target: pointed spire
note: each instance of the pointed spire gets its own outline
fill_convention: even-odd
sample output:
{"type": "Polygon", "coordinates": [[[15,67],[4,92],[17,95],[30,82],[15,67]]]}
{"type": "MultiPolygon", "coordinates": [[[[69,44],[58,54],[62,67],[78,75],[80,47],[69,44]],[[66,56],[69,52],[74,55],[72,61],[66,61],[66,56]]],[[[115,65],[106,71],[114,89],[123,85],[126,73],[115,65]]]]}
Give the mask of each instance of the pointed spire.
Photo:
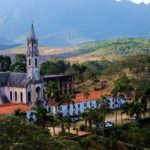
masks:
{"type": "Polygon", "coordinates": [[[34,28],[33,22],[32,21],[31,30],[29,35],[29,39],[34,39],[32,40],[36,39],[34,28]]]}

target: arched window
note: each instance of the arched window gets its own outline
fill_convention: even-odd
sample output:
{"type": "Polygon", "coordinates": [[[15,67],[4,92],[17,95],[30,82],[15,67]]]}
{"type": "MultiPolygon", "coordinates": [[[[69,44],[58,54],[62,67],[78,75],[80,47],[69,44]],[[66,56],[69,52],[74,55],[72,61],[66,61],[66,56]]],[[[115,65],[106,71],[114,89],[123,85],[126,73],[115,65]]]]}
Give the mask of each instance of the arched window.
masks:
{"type": "Polygon", "coordinates": [[[37,66],[37,58],[35,58],[35,66],[37,66]]]}
{"type": "Polygon", "coordinates": [[[31,59],[29,57],[29,67],[31,64],[31,59]]]}
{"type": "Polygon", "coordinates": [[[20,101],[23,102],[23,93],[21,91],[20,96],[20,101]]]}
{"type": "Polygon", "coordinates": [[[12,91],[10,91],[10,101],[12,101],[12,91]]]}
{"type": "Polygon", "coordinates": [[[15,92],[15,101],[17,101],[17,92],[15,92]]]}
{"type": "Polygon", "coordinates": [[[31,102],[31,94],[32,93],[28,92],[28,102],[31,102]]]}

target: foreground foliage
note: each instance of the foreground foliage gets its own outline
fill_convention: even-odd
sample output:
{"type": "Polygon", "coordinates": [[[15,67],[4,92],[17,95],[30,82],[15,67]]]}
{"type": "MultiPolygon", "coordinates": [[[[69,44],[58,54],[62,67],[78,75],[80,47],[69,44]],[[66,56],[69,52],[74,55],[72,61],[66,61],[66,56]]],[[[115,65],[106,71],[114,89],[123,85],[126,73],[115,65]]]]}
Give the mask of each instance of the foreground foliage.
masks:
{"type": "Polygon", "coordinates": [[[28,149],[29,150],[66,150],[66,149],[70,150],[81,149],[78,143],[72,141],[55,138],[51,137],[49,131],[46,129],[42,129],[31,123],[26,121],[23,119],[19,117],[1,117],[0,120],[0,149],[7,150],[7,149],[20,150],[28,149]]]}

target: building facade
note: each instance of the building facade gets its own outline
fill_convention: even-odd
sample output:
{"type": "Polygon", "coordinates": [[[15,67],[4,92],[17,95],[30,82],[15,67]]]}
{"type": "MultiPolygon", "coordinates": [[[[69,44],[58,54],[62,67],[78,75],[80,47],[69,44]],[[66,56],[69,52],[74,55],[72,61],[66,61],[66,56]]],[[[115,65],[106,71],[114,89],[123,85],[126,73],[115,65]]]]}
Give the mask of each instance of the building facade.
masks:
{"type": "MultiPolygon", "coordinates": [[[[59,103],[53,102],[49,102],[47,106],[47,110],[48,112],[54,114],[52,115],[62,114],[64,116],[74,116],[79,115],[84,112],[88,108],[100,108],[101,106],[101,101],[102,101],[101,97],[107,94],[110,94],[110,92],[90,92],[90,94],[88,98],[86,99],[82,93],[81,94],[77,94],[74,100],[74,103],[64,104],[59,105],[59,103]]],[[[108,106],[109,104],[108,108],[110,109],[114,109],[122,107],[126,102],[126,100],[122,97],[118,97],[115,99],[111,96],[110,96],[107,98],[108,106]]]]}

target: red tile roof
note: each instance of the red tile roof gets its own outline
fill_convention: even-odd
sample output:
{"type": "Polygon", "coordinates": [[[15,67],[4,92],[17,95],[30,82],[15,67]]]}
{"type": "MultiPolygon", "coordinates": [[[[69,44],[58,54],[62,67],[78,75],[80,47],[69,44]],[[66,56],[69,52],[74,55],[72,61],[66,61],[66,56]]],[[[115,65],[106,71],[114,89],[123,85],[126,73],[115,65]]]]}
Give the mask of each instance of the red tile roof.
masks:
{"type": "MultiPolygon", "coordinates": [[[[107,91],[92,91],[91,93],[90,91],[88,98],[86,99],[84,95],[82,94],[84,93],[76,94],[76,96],[74,100],[75,103],[80,103],[88,101],[92,101],[100,99],[101,97],[107,95],[111,95],[111,92],[107,91]]],[[[57,102],[49,102],[48,105],[51,106],[57,106],[60,104],[57,102]]]]}
{"type": "MultiPolygon", "coordinates": [[[[111,92],[105,91],[104,92],[100,91],[92,91],[94,92],[90,92],[89,95],[87,99],[87,101],[91,101],[99,99],[103,96],[107,95],[111,95],[111,92]]],[[[84,93],[79,93],[81,94],[77,94],[75,100],[74,99],[75,103],[87,102],[86,101],[86,99],[84,95],[82,94],[84,93]]]]}
{"type": "Polygon", "coordinates": [[[8,104],[0,105],[0,115],[9,115],[13,114],[16,109],[21,109],[21,112],[25,112],[31,110],[31,107],[25,105],[21,103],[17,104],[11,103],[12,104],[8,104]]]}

